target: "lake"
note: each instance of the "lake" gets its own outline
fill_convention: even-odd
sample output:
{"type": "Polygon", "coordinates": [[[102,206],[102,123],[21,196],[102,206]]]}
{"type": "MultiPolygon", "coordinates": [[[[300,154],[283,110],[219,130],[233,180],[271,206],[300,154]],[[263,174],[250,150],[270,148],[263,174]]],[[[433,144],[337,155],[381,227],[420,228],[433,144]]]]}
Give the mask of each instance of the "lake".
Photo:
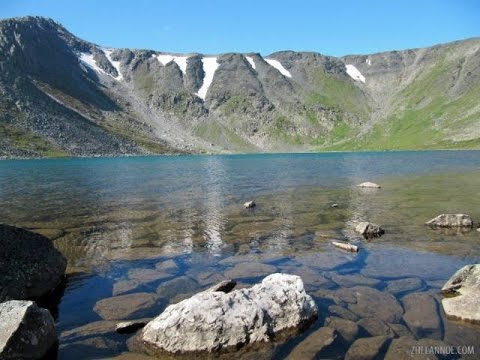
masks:
{"type": "MultiPolygon", "coordinates": [[[[237,358],[285,359],[301,347],[311,346],[305,339],[334,317],[347,319],[361,325],[357,337],[368,337],[374,332],[364,322],[378,315],[342,300],[341,296],[377,290],[368,306],[383,314],[387,311],[381,294],[392,294],[401,306],[412,293],[430,297],[438,318],[438,328],[417,337],[437,339],[453,345],[476,345],[480,336],[480,326],[447,320],[442,312],[440,288],[459,267],[480,261],[480,233],[476,231],[437,231],[424,226],[425,222],[442,213],[467,213],[480,222],[480,151],[426,151],[422,152],[386,152],[150,157],[0,161],[0,201],[3,223],[27,228],[50,237],[68,260],[68,278],[55,303],[46,304],[55,314],[60,341],[58,359],[112,358],[123,353],[126,360],[138,357],[127,348],[128,335],[115,334],[111,326],[120,319],[154,317],[169,304],[177,302],[228,277],[237,279],[240,287],[254,284],[270,273],[283,272],[301,276],[307,290],[319,306],[320,318],[309,330],[291,339],[237,354],[237,358]],[[380,238],[365,240],[352,233],[352,224],[364,220],[380,224],[387,232],[380,238]],[[100,300],[137,293],[149,300],[132,305],[100,300]],[[359,254],[346,253],[330,245],[334,239],[352,241],[360,246],[359,254]],[[383,185],[380,190],[362,189],[354,185],[370,180],[383,185]],[[258,203],[254,209],[244,209],[242,204],[250,199],[258,203]]],[[[411,329],[402,317],[390,323],[383,321],[385,331],[395,337],[410,334],[411,329]]],[[[343,358],[348,347],[342,338],[319,354],[318,358],[343,358]]]]}

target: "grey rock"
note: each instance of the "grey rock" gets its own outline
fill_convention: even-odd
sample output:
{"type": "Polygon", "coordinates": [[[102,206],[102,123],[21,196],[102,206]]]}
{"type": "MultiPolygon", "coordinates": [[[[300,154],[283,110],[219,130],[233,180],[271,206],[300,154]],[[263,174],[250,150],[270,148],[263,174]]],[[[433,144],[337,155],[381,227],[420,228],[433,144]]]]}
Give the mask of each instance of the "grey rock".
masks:
{"type": "Polygon", "coordinates": [[[362,285],[374,287],[380,283],[379,279],[369,278],[364,276],[360,274],[342,275],[333,272],[330,276],[331,280],[341,286],[346,287],[351,287],[359,285],[362,285]]]}
{"type": "Polygon", "coordinates": [[[392,293],[393,294],[398,294],[406,292],[408,292],[420,289],[423,285],[421,280],[418,278],[404,278],[406,279],[393,280],[389,281],[386,290],[392,293]]]}
{"type": "Polygon", "coordinates": [[[382,236],[385,232],[381,227],[376,224],[368,222],[361,222],[355,226],[355,231],[358,233],[362,235],[367,238],[370,238],[382,236]]]}
{"type": "Polygon", "coordinates": [[[405,311],[403,318],[409,329],[414,334],[416,338],[421,338],[426,337],[440,340],[442,337],[442,325],[438,310],[438,305],[435,299],[428,293],[423,293],[413,293],[406,296],[402,299],[405,311]]]}
{"type": "Polygon", "coordinates": [[[336,330],[336,331],[346,342],[351,343],[357,338],[359,329],[356,323],[352,321],[332,316],[325,319],[325,325],[332,328],[336,330]]]}
{"type": "Polygon", "coordinates": [[[386,336],[374,336],[376,337],[363,338],[356,340],[350,347],[347,352],[345,356],[345,360],[372,360],[377,358],[381,354],[382,350],[386,345],[390,338],[386,336]]]}
{"type": "Polygon", "coordinates": [[[168,273],[152,269],[135,268],[128,271],[128,278],[131,280],[137,281],[141,283],[146,283],[163,279],[171,278],[173,276],[169,273],[168,273]]]}
{"type": "Polygon", "coordinates": [[[163,261],[156,264],[156,269],[163,272],[170,273],[174,273],[178,271],[178,266],[174,260],[165,260],[167,261],[163,261]]]}
{"type": "Polygon", "coordinates": [[[307,324],[317,317],[318,310],[312,298],[305,292],[302,280],[296,276],[284,274],[272,274],[264,279],[261,283],[247,289],[236,290],[227,294],[222,292],[202,292],[177,304],[169,306],[164,312],[154,319],[142,330],[141,339],[146,346],[147,351],[155,352],[162,351],[173,353],[188,353],[209,352],[233,349],[240,345],[244,345],[259,342],[268,341],[276,334],[285,330],[298,328],[307,324]]]}
{"type": "Polygon", "coordinates": [[[152,315],[162,307],[162,299],[155,294],[149,293],[135,293],[133,294],[123,295],[102,299],[96,303],[93,310],[105,320],[127,320],[152,315]]]}
{"type": "Polygon", "coordinates": [[[112,294],[114,296],[122,295],[123,294],[134,291],[137,288],[143,284],[139,281],[135,280],[122,280],[117,282],[113,285],[112,294]]]}
{"type": "Polygon", "coordinates": [[[427,222],[426,221],[426,225],[433,227],[469,227],[473,227],[473,222],[470,216],[465,214],[442,214],[427,222]]]}
{"type": "Polygon", "coordinates": [[[442,289],[442,293],[454,297],[445,297],[442,301],[442,306],[448,319],[461,320],[476,323],[480,323],[480,264],[473,264],[465,266],[456,272],[447,282],[442,289]]]}
{"type": "Polygon", "coordinates": [[[402,308],[395,298],[391,294],[367,287],[361,286],[350,288],[337,291],[338,298],[348,303],[348,309],[355,313],[360,317],[376,317],[386,322],[398,322],[402,316],[403,312],[402,308]]]}
{"type": "Polygon", "coordinates": [[[41,235],[30,232],[20,228],[0,224],[0,270],[0,302],[10,299],[24,299],[38,297],[42,296],[50,292],[60,284],[64,277],[66,266],[66,260],[60,252],[55,249],[51,241],[47,238],[41,235]]]}
{"type": "Polygon", "coordinates": [[[168,299],[171,299],[178,295],[185,294],[187,295],[192,293],[198,289],[199,287],[198,283],[191,278],[186,276],[181,276],[164,282],[158,286],[156,291],[159,295],[168,299]]]}
{"type": "Polygon", "coordinates": [[[322,327],[311,334],[305,339],[298,344],[289,354],[286,359],[289,360],[295,360],[299,359],[306,360],[313,360],[334,342],[337,337],[335,330],[329,327],[322,327]]]}
{"type": "Polygon", "coordinates": [[[46,354],[56,341],[55,326],[54,321],[48,310],[40,308],[32,301],[12,300],[0,304],[0,358],[5,360],[14,359],[42,359],[46,354]]]}

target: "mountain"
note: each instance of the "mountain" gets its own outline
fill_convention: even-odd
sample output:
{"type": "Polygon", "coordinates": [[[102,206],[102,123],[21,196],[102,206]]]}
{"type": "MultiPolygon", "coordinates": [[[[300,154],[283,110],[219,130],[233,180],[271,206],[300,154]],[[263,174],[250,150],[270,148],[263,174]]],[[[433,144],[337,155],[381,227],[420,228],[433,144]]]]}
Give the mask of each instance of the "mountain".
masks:
{"type": "Polygon", "coordinates": [[[264,152],[342,150],[480,148],[480,39],[472,39],[420,49],[348,56],[338,58],[311,52],[282,51],[263,57],[257,53],[244,54],[232,53],[216,55],[190,54],[169,54],[151,50],[112,49],[81,40],[52,20],[38,16],[0,20],[0,157],[87,156],[181,153],[264,152]]]}

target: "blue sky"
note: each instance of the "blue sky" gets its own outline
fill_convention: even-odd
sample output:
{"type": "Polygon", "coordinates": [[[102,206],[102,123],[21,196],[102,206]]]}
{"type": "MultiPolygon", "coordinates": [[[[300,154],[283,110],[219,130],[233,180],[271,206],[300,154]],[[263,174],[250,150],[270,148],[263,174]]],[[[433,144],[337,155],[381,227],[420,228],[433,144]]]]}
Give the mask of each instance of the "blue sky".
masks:
{"type": "Polygon", "coordinates": [[[60,22],[76,35],[86,40],[105,46],[150,49],[173,52],[197,52],[211,54],[230,52],[259,52],[265,55],[281,50],[308,50],[330,55],[362,54],[388,50],[421,47],[454,40],[480,36],[480,0],[474,0],[368,0],[316,1],[312,0],[278,1],[245,0],[241,1],[134,0],[0,0],[0,18],[29,15],[40,15],[52,18],[60,22]]]}

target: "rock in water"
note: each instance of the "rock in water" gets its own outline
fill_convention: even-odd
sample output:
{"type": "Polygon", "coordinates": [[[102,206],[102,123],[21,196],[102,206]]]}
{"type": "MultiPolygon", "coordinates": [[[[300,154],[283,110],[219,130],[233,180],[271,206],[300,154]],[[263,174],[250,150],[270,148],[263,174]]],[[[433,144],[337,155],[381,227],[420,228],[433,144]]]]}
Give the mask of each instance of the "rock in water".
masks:
{"type": "Polygon", "coordinates": [[[28,298],[39,297],[51,291],[60,284],[64,276],[66,267],[66,259],[54,247],[51,240],[41,235],[19,228],[0,224],[0,302],[12,299],[24,299],[28,298]]]}
{"type": "Polygon", "coordinates": [[[54,320],[48,310],[40,308],[32,301],[12,300],[0,304],[0,359],[4,360],[11,359],[39,359],[43,357],[56,341],[54,320]]]}
{"type": "Polygon", "coordinates": [[[385,232],[381,227],[376,224],[368,222],[361,222],[355,227],[355,231],[360,234],[367,238],[378,237],[382,236],[385,232]]]}
{"type": "Polygon", "coordinates": [[[141,333],[141,339],[149,352],[191,353],[196,352],[212,352],[224,349],[234,348],[251,343],[268,341],[276,334],[283,330],[299,328],[307,324],[316,318],[318,314],[317,306],[311,297],[305,292],[303,282],[299,276],[278,273],[267,276],[261,283],[249,288],[240,289],[228,293],[207,291],[198,294],[177,304],[169,306],[165,311],[147,325],[141,333]]]}
{"type": "Polygon", "coordinates": [[[368,188],[381,188],[381,186],[375,183],[371,182],[366,182],[356,185],[357,187],[368,188]]]}
{"type": "Polygon", "coordinates": [[[246,208],[254,208],[256,205],[257,204],[253,201],[250,201],[246,202],[242,205],[246,208]]]}
{"type": "Polygon", "coordinates": [[[461,320],[476,323],[480,323],[480,264],[474,264],[465,266],[456,272],[446,283],[441,290],[443,294],[453,296],[442,299],[442,304],[447,318],[461,320]]]}
{"type": "Polygon", "coordinates": [[[433,227],[473,227],[473,222],[470,216],[465,214],[442,214],[427,222],[426,225],[433,227]]]}

